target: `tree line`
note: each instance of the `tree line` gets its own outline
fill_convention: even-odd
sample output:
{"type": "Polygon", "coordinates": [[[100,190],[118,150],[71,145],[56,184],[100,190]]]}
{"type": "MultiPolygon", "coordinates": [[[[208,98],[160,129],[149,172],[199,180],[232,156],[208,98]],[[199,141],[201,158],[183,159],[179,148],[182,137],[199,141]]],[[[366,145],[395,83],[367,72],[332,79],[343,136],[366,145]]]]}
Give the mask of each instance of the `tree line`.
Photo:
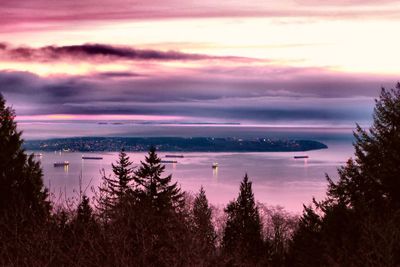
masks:
{"type": "Polygon", "coordinates": [[[197,194],[193,196],[183,191],[170,175],[165,175],[165,168],[153,147],[136,169],[125,152],[121,150],[118,160],[112,164],[112,175],[103,174],[102,182],[95,197],[90,199],[83,194],[73,210],[58,206],[49,200],[49,193],[43,184],[41,165],[22,149],[23,141],[17,127],[14,110],[6,105],[4,98],[0,94],[0,266],[398,266],[400,262],[400,150],[400,83],[395,88],[390,90],[382,89],[381,95],[376,101],[372,125],[368,131],[357,125],[354,135],[355,155],[338,172],[338,178],[327,177],[328,183],[326,198],[321,201],[313,200],[312,204],[304,207],[303,215],[297,217],[278,208],[274,209],[256,202],[249,176],[245,175],[240,185],[238,196],[220,212],[208,202],[205,190],[201,187],[197,194]]]}

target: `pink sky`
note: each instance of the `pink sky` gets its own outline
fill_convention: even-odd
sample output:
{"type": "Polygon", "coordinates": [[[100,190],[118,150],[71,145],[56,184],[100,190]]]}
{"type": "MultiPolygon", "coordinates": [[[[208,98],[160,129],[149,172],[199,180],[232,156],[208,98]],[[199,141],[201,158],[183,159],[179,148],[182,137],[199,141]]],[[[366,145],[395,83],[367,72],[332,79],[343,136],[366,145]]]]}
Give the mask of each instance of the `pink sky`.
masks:
{"type": "Polygon", "coordinates": [[[29,119],[55,117],[58,113],[75,119],[102,116],[113,118],[132,118],[197,120],[250,123],[283,124],[298,123],[323,125],[336,123],[351,124],[359,120],[368,121],[373,99],[381,86],[393,86],[399,74],[398,70],[400,39],[394,36],[400,27],[400,1],[317,1],[313,0],[249,1],[226,0],[222,1],[177,1],[87,0],[81,1],[3,0],[0,10],[0,89],[22,118],[29,119]]]}

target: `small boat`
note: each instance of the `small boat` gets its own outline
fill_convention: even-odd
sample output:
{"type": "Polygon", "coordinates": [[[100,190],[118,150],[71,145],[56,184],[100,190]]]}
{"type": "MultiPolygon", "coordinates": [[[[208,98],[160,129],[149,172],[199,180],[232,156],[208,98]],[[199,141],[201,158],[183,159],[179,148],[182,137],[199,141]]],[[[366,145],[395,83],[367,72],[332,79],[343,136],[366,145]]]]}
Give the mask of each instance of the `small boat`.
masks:
{"type": "Polygon", "coordinates": [[[161,163],[170,163],[174,164],[175,163],[179,163],[175,160],[162,160],[161,163]]]}
{"type": "Polygon", "coordinates": [[[310,157],[306,155],[301,155],[299,156],[294,156],[294,159],[306,159],[310,157]]]}
{"type": "Polygon", "coordinates": [[[169,154],[171,155],[165,155],[166,158],[184,158],[184,155],[175,155],[169,154]]]}
{"type": "Polygon", "coordinates": [[[214,169],[218,168],[218,163],[213,163],[212,166],[213,170],[214,169]]]}
{"type": "Polygon", "coordinates": [[[103,158],[104,157],[96,156],[82,156],[82,159],[91,160],[102,160],[103,158]]]}
{"type": "Polygon", "coordinates": [[[56,162],[54,163],[54,167],[60,167],[69,166],[69,162],[67,161],[63,161],[65,162],[56,162]]]}

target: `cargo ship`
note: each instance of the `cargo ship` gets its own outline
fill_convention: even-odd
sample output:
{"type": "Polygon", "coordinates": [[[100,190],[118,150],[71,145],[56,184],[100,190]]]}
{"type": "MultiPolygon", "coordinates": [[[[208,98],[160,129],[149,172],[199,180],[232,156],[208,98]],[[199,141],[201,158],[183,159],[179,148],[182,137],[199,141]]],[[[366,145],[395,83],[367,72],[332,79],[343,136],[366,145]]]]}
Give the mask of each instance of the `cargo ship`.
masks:
{"type": "Polygon", "coordinates": [[[54,163],[54,167],[62,167],[69,166],[69,162],[67,161],[63,161],[65,162],[56,162],[54,163]]]}
{"type": "Polygon", "coordinates": [[[104,157],[96,156],[82,156],[82,159],[91,160],[102,160],[103,158],[104,157]]]}
{"type": "Polygon", "coordinates": [[[306,159],[310,157],[306,155],[301,155],[299,156],[294,156],[294,159],[306,159]]]}
{"type": "Polygon", "coordinates": [[[170,163],[174,164],[175,163],[179,163],[175,160],[162,160],[161,163],[170,163]]]}
{"type": "Polygon", "coordinates": [[[184,155],[176,155],[168,154],[170,155],[165,155],[166,158],[184,158],[184,155]]]}

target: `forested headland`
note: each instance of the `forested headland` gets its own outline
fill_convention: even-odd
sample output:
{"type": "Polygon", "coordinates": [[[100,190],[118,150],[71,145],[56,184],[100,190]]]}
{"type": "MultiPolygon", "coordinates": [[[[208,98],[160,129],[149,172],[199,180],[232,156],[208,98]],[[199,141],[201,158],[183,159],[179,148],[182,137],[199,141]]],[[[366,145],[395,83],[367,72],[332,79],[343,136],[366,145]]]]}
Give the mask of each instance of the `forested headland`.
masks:
{"type": "Polygon", "coordinates": [[[113,175],[103,175],[103,183],[96,191],[96,195],[90,199],[81,191],[77,203],[63,205],[52,201],[43,183],[41,166],[32,155],[28,155],[23,148],[23,140],[16,123],[14,110],[7,106],[4,98],[0,95],[0,266],[400,266],[400,165],[400,83],[396,88],[382,91],[376,102],[371,128],[366,130],[357,125],[354,134],[355,155],[338,169],[337,177],[327,177],[328,187],[324,200],[310,199],[310,205],[305,205],[303,214],[296,216],[277,208],[272,208],[258,202],[253,193],[251,178],[244,173],[236,198],[227,204],[223,211],[219,211],[208,202],[206,193],[201,187],[195,196],[183,191],[171,176],[167,174],[155,148],[150,149],[145,159],[135,169],[127,154],[122,150],[117,161],[112,165],[113,175]]]}
{"type": "Polygon", "coordinates": [[[120,151],[123,149],[128,152],[147,151],[152,147],[156,147],[157,151],[180,152],[286,152],[307,151],[327,148],[327,146],[321,142],[310,140],[288,140],[282,139],[260,138],[247,139],[239,138],[189,137],[95,137],[77,137],[73,138],[68,138],[41,140],[29,140],[24,143],[24,149],[32,151],[56,151],[61,150],[87,152],[110,151],[120,151]]]}

